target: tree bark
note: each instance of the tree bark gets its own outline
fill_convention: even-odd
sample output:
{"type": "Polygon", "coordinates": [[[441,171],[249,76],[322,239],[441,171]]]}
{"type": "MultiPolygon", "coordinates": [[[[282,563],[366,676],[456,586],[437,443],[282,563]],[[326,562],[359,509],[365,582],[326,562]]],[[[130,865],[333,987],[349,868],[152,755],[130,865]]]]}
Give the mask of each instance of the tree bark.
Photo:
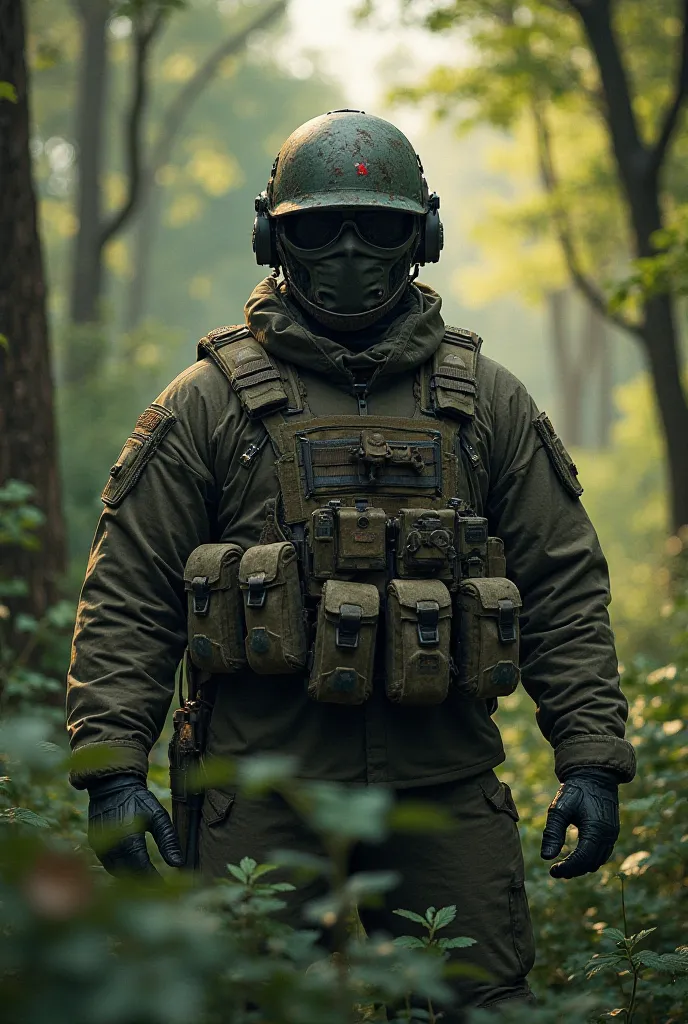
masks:
{"type": "Polygon", "coordinates": [[[78,7],[82,23],[82,43],[77,118],[75,136],[78,160],[78,180],[76,206],[79,227],[75,239],[72,261],[72,276],[70,306],[70,320],[77,324],[96,323],[100,318],[100,299],[102,287],[102,261],[99,250],[102,215],[102,175],[104,160],[104,136],[109,69],[107,45],[107,25],[110,12],[110,0],[81,0],[78,7]]]}
{"type": "MultiPolygon", "coordinates": [[[[645,144],[640,135],[633,107],[629,82],[613,26],[610,0],[568,0],[580,17],[592,51],[597,63],[605,99],[605,115],[611,147],[628,205],[629,224],[637,257],[654,256],[653,234],[664,226],[660,200],[661,172],[688,90],[688,0],[683,0],[684,28],[674,94],[669,104],[654,148],[645,144]]],[[[688,524],[688,403],[681,382],[681,364],[672,296],[668,294],[646,300],[639,332],[651,374],[666,442],[670,496],[671,527],[675,531],[688,524]]]]}
{"type": "Polygon", "coordinates": [[[2,570],[4,578],[22,578],[28,583],[28,595],[14,607],[40,617],[57,596],[60,577],[65,567],[65,547],[53,405],[53,389],[43,266],[29,146],[30,128],[23,5],[19,0],[0,0],[0,81],[11,83],[16,88],[16,103],[0,98],[0,334],[0,474],[0,485],[14,478],[30,484],[36,489],[36,503],[46,518],[40,533],[40,552],[8,547],[2,550],[2,570]]]}

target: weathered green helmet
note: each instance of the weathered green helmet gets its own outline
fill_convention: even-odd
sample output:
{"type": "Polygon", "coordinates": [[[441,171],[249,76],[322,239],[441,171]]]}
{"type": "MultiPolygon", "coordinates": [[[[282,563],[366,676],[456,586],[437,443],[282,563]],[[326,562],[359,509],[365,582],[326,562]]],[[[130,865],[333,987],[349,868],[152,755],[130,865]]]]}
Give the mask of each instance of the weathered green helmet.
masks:
{"type": "Polygon", "coordinates": [[[307,210],[354,207],[379,207],[421,215],[429,211],[428,190],[417,154],[403,133],[387,120],[355,110],[336,110],[312,119],[296,129],[283,145],[276,160],[267,190],[267,213],[271,218],[307,210]]]}

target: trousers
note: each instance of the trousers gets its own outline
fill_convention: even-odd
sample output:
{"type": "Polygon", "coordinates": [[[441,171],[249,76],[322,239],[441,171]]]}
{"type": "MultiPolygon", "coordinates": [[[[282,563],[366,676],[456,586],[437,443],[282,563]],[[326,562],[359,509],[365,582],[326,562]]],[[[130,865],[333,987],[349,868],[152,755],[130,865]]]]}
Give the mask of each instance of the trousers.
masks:
{"type": "MultiPolygon", "coordinates": [[[[459,976],[452,981],[458,1005],[442,1019],[461,1021],[461,1010],[466,1007],[499,1008],[502,1004],[534,1000],[526,979],[536,956],[525,885],[523,856],[517,827],[518,813],[509,788],[490,770],[471,778],[397,791],[395,800],[431,801],[450,814],[457,827],[441,832],[394,834],[380,844],[359,843],[352,852],[350,871],[398,871],[402,882],[384,897],[384,906],[358,909],[366,933],[415,934],[416,925],[392,912],[400,907],[423,915],[427,907],[457,906],[456,918],[441,934],[446,937],[467,936],[475,940],[474,946],[451,951],[452,959],[481,967],[490,980],[459,976]]],[[[226,865],[247,856],[264,863],[276,848],[322,854],[319,840],[281,797],[275,795],[259,800],[212,788],[205,795],[199,843],[199,870],[206,879],[226,876],[226,865]]],[[[304,903],[323,894],[324,883],[317,880],[287,895],[286,921],[294,927],[305,926],[300,916],[304,903]]]]}

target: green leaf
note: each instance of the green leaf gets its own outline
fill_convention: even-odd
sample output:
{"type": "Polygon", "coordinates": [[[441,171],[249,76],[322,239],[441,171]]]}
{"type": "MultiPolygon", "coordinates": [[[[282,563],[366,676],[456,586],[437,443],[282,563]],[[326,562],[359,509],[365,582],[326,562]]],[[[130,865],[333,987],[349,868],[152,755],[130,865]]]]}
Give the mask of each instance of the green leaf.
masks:
{"type": "Polygon", "coordinates": [[[279,849],[270,853],[271,859],[279,866],[293,869],[308,875],[317,876],[322,875],[328,877],[332,872],[332,865],[326,858],[301,851],[279,849]]]}
{"type": "Polygon", "coordinates": [[[402,876],[397,872],[391,871],[378,871],[376,872],[358,872],[349,878],[345,886],[345,891],[356,901],[387,892],[398,886],[402,876]]]}
{"type": "Polygon", "coordinates": [[[35,828],[45,829],[50,827],[49,822],[44,818],[28,808],[18,807],[12,807],[0,811],[0,820],[10,824],[23,824],[35,828]]]}
{"type": "MultiPolygon", "coordinates": [[[[257,865],[249,872],[251,876],[252,880],[256,880],[264,875],[277,869],[278,865],[269,863],[267,864],[263,864],[257,865]]],[[[244,858],[241,863],[241,867],[245,870],[244,860],[249,860],[249,858],[244,858]]]]}
{"type": "Polygon", "coordinates": [[[253,859],[249,857],[243,857],[239,866],[241,870],[249,881],[252,876],[257,867],[257,862],[253,859]]]}
{"type": "Polygon", "coordinates": [[[9,352],[10,346],[8,337],[4,334],[0,333],[0,347],[9,352]]]}
{"type": "Polygon", "coordinates": [[[676,975],[688,973],[688,954],[679,952],[664,954],[659,954],[651,950],[642,950],[632,955],[632,961],[636,967],[642,966],[658,972],[676,975]]]}
{"type": "Polygon", "coordinates": [[[405,948],[425,948],[424,942],[418,937],[402,935],[393,940],[393,944],[398,947],[405,948]]]}
{"type": "Polygon", "coordinates": [[[15,104],[18,102],[18,97],[16,88],[12,83],[5,81],[0,81],[0,100],[6,100],[15,104]]]}
{"type": "Polygon", "coordinates": [[[436,907],[428,907],[425,914],[425,919],[429,924],[433,924],[435,919],[436,907]]]}
{"type": "Polygon", "coordinates": [[[244,884],[247,884],[248,879],[245,873],[241,868],[236,865],[232,864],[227,864],[227,868],[230,873],[238,880],[244,884]]]}
{"type": "Polygon", "coordinates": [[[620,929],[612,927],[604,928],[603,937],[611,939],[615,942],[619,942],[626,943],[626,937],[620,929]]]}
{"type": "Polygon", "coordinates": [[[456,917],[457,909],[455,905],[451,905],[439,909],[435,914],[433,922],[436,931],[445,927],[453,921],[456,917]]]}
{"type": "Polygon", "coordinates": [[[476,944],[476,940],[468,937],[461,936],[453,938],[443,938],[438,941],[438,946],[443,950],[463,948],[467,948],[476,944]]]}
{"type": "Polygon", "coordinates": [[[607,970],[616,971],[623,966],[628,966],[628,961],[626,957],[615,953],[607,954],[596,954],[586,965],[585,969],[587,978],[589,979],[607,970]]]}
{"type": "Polygon", "coordinates": [[[630,936],[628,940],[630,948],[634,947],[650,934],[657,930],[656,927],[653,927],[648,929],[642,930],[634,935],[630,936]]]}
{"type": "Polygon", "coordinates": [[[428,928],[428,924],[424,917],[422,917],[418,914],[412,911],[403,909],[397,909],[392,912],[397,915],[422,925],[423,927],[428,928]]]}
{"type": "Polygon", "coordinates": [[[449,831],[457,827],[456,822],[449,812],[440,806],[418,801],[405,801],[393,807],[388,817],[388,826],[391,831],[405,833],[426,833],[430,831],[449,831]]]}

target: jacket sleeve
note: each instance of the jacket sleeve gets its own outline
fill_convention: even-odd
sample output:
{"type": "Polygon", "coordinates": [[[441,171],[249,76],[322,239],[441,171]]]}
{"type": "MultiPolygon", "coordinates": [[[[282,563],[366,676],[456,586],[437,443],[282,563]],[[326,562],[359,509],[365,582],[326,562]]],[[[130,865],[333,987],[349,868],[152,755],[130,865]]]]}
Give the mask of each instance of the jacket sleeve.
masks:
{"type": "Polygon", "coordinates": [[[555,749],[555,772],[561,780],[572,768],[584,765],[603,766],[615,770],[623,781],[631,781],[635,772],[635,753],[624,737],[628,707],[620,687],[614,640],[607,611],[610,600],[608,568],[594,529],[575,491],[577,480],[566,467],[567,452],[556,447],[542,425],[536,430],[538,410],[522,384],[504,370],[497,376],[492,404],[491,443],[487,508],[491,529],[504,540],[508,575],[518,586],[523,599],[521,664],[523,685],[537,706],[536,717],[542,733],[555,749]]]}
{"type": "Polygon", "coordinates": [[[74,767],[70,779],[77,788],[84,788],[87,779],[125,770],[147,775],[149,752],[162,729],[174,689],[175,672],[185,647],[186,631],[183,567],[192,549],[210,539],[210,515],[214,486],[207,449],[208,419],[195,380],[198,374],[193,368],[175,382],[141,417],[121,454],[122,472],[113,474],[104,494],[112,500],[102,513],[94,539],[77,614],[67,694],[67,724],[73,751],[90,750],[84,761],[89,767],[74,767]]]}

